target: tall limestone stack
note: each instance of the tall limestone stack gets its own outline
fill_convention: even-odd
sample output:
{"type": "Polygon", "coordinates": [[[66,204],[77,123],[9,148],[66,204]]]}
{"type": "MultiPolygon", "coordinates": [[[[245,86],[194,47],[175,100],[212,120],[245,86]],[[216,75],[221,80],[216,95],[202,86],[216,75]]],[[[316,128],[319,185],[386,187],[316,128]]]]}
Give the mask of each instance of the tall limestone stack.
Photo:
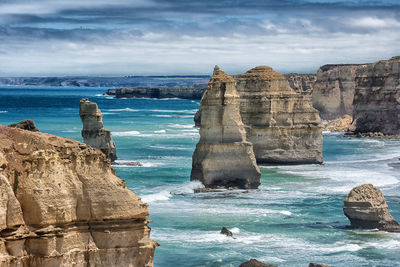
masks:
{"type": "Polygon", "coordinates": [[[389,60],[385,60],[370,64],[358,69],[356,76],[356,83],[354,101],[354,119],[356,122],[356,132],[381,132],[386,135],[400,135],[400,57],[395,57],[389,60]]]}
{"type": "Polygon", "coordinates": [[[345,64],[337,65],[329,64],[321,67],[320,68],[317,73],[317,79],[314,85],[312,96],[312,102],[314,107],[320,111],[320,115],[322,119],[329,120],[335,119],[347,114],[353,116],[353,102],[355,87],[355,78],[357,69],[365,65],[349,64],[345,64]]]}
{"type": "Polygon", "coordinates": [[[320,118],[317,110],[313,108],[308,97],[298,94],[289,86],[288,81],[284,76],[276,72],[272,68],[265,66],[260,66],[250,70],[243,74],[235,76],[237,90],[240,96],[240,111],[242,120],[245,125],[247,140],[253,144],[255,155],[258,163],[267,164],[275,163],[280,164],[295,164],[318,163],[322,163],[322,128],[320,124],[320,118]]]}
{"type": "Polygon", "coordinates": [[[103,127],[102,114],[96,103],[91,102],[85,98],[80,100],[80,116],[83,124],[82,135],[85,143],[95,148],[100,149],[104,153],[113,161],[117,160],[116,148],[112,138],[111,132],[103,127]]]}
{"type": "Polygon", "coordinates": [[[150,229],[147,225],[148,208],[140,198],[127,188],[124,181],[115,176],[107,158],[102,152],[77,141],[58,137],[48,134],[0,126],[0,241],[0,266],[79,266],[153,266],[153,258],[156,242],[149,239],[150,229]]]}
{"type": "Polygon", "coordinates": [[[207,187],[211,188],[224,187],[251,188],[257,188],[260,183],[260,172],[257,166],[251,143],[246,141],[246,135],[243,124],[241,120],[239,108],[239,96],[235,88],[235,80],[217,67],[215,67],[214,73],[209,82],[208,87],[201,101],[201,116],[200,139],[194,152],[192,165],[191,180],[199,180],[207,187]]]}

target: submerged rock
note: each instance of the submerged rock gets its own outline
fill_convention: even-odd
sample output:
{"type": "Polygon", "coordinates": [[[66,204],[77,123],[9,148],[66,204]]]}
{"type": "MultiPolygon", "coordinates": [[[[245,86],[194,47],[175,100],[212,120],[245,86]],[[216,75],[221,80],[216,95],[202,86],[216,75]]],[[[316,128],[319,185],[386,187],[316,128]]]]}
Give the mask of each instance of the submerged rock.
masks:
{"type": "Polygon", "coordinates": [[[115,176],[107,158],[102,152],[73,140],[58,137],[48,134],[23,131],[0,125],[0,165],[1,169],[0,180],[0,230],[2,234],[0,240],[0,266],[153,266],[153,256],[156,243],[149,238],[150,229],[147,225],[148,208],[146,204],[126,186],[124,181],[115,176]]]}
{"type": "Polygon", "coordinates": [[[8,125],[8,127],[12,127],[17,128],[34,132],[38,132],[39,131],[35,124],[33,120],[29,119],[25,119],[27,120],[23,120],[17,123],[15,123],[8,125]]]}
{"type": "Polygon", "coordinates": [[[233,237],[233,233],[225,227],[222,227],[221,231],[220,232],[220,233],[229,237],[233,237]]]}
{"type": "Polygon", "coordinates": [[[400,58],[394,58],[390,60],[384,60],[374,63],[366,65],[358,69],[356,75],[356,83],[354,101],[354,119],[356,123],[356,132],[364,133],[371,132],[380,132],[386,135],[400,135],[400,58]]]}
{"type": "Polygon", "coordinates": [[[240,112],[246,130],[247,140],[253,144],[255,156],[258,163],[265,164],[291,164],[322,163],[322,128],[320,122],[320,118],[317,110],[313,108],[310,102],[310,98],[297,93],[290,87],[287,79],[282,75],[276,72],[271,68],[267,66],[259,66],[250,70],[243,74],[235,76],[237,90],[240,96],[240,112]]]}
{"type": "Polygon", "coordinates": [[[251,143],[246,141],[246,135],[239,111],[239,96],[235,88],[235,82],[233,78],[216,67],[208,85],[208,88],[201,101],[201,116],[200,139],[193,154],[191,180],[199,180],[207,187],[213,188],[222,187],[251,188],[257,188],[260,183],[260,171],[257,166],[253,151],[253,147],[251,143]]]}
{"type": "Polygon", "coordinates": [[[250,260],[239,265],[239,267],[277,267],[276,265],[268,264],[263,263],[255,259],[250,259],[250,260]]]}
{"type": "Polygon", "coordinates": [[[115,145],[113,141],[111,132],[103,127],[102,114],[96,103],[91,102],[85,98],[80,100],[80,116],[83,124],[82,135],[84,143],[100,150],[109,157],[112,162],[117,159],[116,149],[115,145]]]}
{"type": "Polygon", "coordinates": [[[309,263],[309,267],[329,267],[329,265],[320,264],[314,263],[309,263]]]}
{"type": "Polygon", "coordinates": [[[400,232],[400,226],[391,215],[389,211],[388,206],[382,193],[379,189],[370,184],[363,184],[365,185],[358,186],[352,189],[344,201],[343,209],[344,213],[351,223],[351,227],[356,228],[376,229],[387,231],[391,231],[400,232]]]}

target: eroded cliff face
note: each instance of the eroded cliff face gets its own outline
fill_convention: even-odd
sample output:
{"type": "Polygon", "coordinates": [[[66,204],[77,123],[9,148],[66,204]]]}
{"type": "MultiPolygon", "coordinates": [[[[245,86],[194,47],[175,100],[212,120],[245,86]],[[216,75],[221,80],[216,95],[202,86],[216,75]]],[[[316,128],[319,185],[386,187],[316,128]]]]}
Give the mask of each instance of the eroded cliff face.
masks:
{"type": "Polygon", "coordinates": [[[314,107],[320,111],[321,118],[331,120],[347,115],[353,115],[353,103],[355,88],[356,70],[365,65],[349,64],[343,64],[341,65],[325,65],[320,68],[317,73],[317,79],[314,85],[312,96],[312,102],[314,107]]]}
{"type": "Polygon", "coordinates": [[[253,150],[253,145],[246,141],[246,135],[239,111],[239,96],[236,90],[234,79],[216,67],[208,85],[208,88],[201,101],[201,117],[200,138],[193,155],[193,159],[191,176],[191,180],[199,180],[207,187],[215,188],[220,187],[257,188],[260,183],[260,172],[257,166],[253,150]]]}
{"type": "Polygon", "coordinates": [[[381,132],[386,135],[400,135],[400,57],[395,57],[389,60],[385,60],[363,66],[357,70],[356,77],[356,83],[354,101],[354,119],[356,123],[356,132],[364,133],[367,132],[381,132]]]}
{"type": "Polygon", "coordinates": [[[288,80],[290,86],[295,92],[303,95],[309,97],[313,96],[312,95],[314,85],[317,79],[317,76],[313,74],[286,74],[285,76],[288,80]]]}
{"type": "Polygon", "coordinates": [[[0,266],[153,266],[153,256],[156,243],[149,239],[150,229],[147,225],[148,208],[136,195],[126,187],[124,181],[115,176],[107,158],[102,152],[77,141],[61,138],[47,134],[0,126],[0,247],[0,266]]]}
{"type": "Polygon", "coordinates": [[[250,70],[243,74],[235,76],[236,83],[236,87],[240,96],[240,111],[242,120],[245,125],[247,140],[253,144],[255,155],[258,163],[265,164],[277,163],[282,164],[322,163],[322,128],[320,124],[320,118],[317,110],[312,107],[310,99],[302,95],[298,94],[290,87],[286,78],[269,67],[265,66],[260,66],[250,70]]]}
{"type": "Polygon", "coordinates": [[[111,159],[111,161],[116,161],[117,157],[116,149],[114,141],[112,139],[112,135],[110,130],[103,128],[102,114],[96,103],[91,102],[85,98],[80,100],[80,111],[79,113],[83,124],[82,135],[85,143],[95,148],[99,149],[111,159]]]}

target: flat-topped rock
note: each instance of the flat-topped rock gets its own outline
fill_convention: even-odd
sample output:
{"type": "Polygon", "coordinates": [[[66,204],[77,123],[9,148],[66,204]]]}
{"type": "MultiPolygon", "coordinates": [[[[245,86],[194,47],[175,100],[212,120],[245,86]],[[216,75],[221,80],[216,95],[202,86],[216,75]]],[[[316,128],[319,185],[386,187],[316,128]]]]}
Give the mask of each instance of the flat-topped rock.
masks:
{"type": "Polygon", "coordinates": [[[128,188],[123,180],[115,176],[107,158],[101,151],[73,140],[57,137],[53,135],[0,126],[0,191],[0,230],[2,234],[0,240],[0,266],[14,266],[100,266],[153,266],[153,258],[156,242],[149,239],[150,229],[147,225],[148,208],[146,204],[128,188]]]}
{"type": "Polygon", "coordinates": [[[223,187],[252,188],[257,188],[260,183],[260,172],[257,166],[253,151],[253,147],[251,143],[246,141],[246,135],[239,111],[239,96],[236,90],[234,79],[216,67],[208,85],[208,88],[201,101],[201,116],[200,139],[193,154],[191,180],[200,180],[206,187],[213,188],[223,187]]]}
{"type": "Polygon", "coordinates": [[[117,156],[115,144],[112,139],[112,135],[110,130],[103,128],[102,114],[96,103],[91,102],[85,98],[80,100],[80,111],[79,113],[83,124],[82,135],[85,144],[89,145],[100,150],[109,157],[112,162],[116,160],[117,156]]]}
{"type": "Polygon", "coordinates": [[[358,186],[352,189],[344,201],[343,209],[344,213],[351,223],[351,227],[356,228],[376,229],[382,230],[400,232],[400,226],[391,215],[389,211],[388,206],[382,193],[379,189],[370,184],[363,184],[365,185],[358,186]]]}
{"type": "Polygon", "coordinates": [[[386,135],[400,135],[400,58],[395,57],[389,60],[384,60],[363,66],[356,71],[356,83],[354,101],[354,119],[356,123],[355,133],[380,132],[386,135]]]}

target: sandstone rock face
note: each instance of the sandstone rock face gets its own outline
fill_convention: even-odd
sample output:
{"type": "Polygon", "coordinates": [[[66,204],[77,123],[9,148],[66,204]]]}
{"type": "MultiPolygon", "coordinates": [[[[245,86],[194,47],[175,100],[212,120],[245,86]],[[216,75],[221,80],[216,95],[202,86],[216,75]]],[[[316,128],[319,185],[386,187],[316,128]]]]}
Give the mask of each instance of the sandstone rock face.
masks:
{"type": "Polygon", "coordinates": [[[314,85],[317,79],[317,76],[313,74],[286,74],[285,76],[288,80],[290,87],[295,90],[295,92],[303,95],[309,97],[313,96],[312,95],[314,85]]]}
{"type": "Polygon", "coordinates": [[[253,147],[251,143],[246,141],[246,135],[239,111],[239,96],[235,88],[235,82],[233,78],[216,67],[207,89],[201,101],[201,116],[200,139],[194,152],[192,165],[191,180],[199,180],[207,187],[213,188],[220,187],[257,188],[260,183],[260,172],[257,166],[253,151],[253,147]]]}
{"type": "Polygon", "coordinates": [[[33,120],[29,119],[25,119],[27,120],[23,120],[17,123],[14,123],[7,126],[9,127],[13,127],[22,129],[30,131],[37,132],[39,131],[35,124],[33,120]]]}
{"type": "Polygon", "coordinates": [[[364,133],[367,132],[381,132],[386,135],[400,135],[400,57],[395,57],[390,60],[379,61],[375,63],[366,65],[358,70],[356,74],[356,83],[354,101],[354,119],[356,122],[356,132],[364,133]]]}
{"type": "Polygon", "coordinates": [[[355,130],[355,125],[353,124],[353,120],[351,116],[349,115],[345,115],[341,117],[333,120],[326,120],[322,121],[322,126],[323,126],[325,130],[332,132],[351,132],[355,130]]]}
{"type": "Polygon", "coordinates": [[[80,116],[83,124],[82,135],[85,143],[95,148],[99,149],[111,159],[111,161],[115,161],[117,158],[116,149],[115,145],[113,141],[111,132],[103,127],[102,115],[100,109],[98,109],[97,104],[89,101],[88,99],[82,99],[80,102],[80,116]]]}
{"type": "Polygon", "coordinates": [[[115,176],[113,170],[109,165],[109,161],[103,153],[77,141],[61,138],[48,134],[31,132],[8,127],[0,126],[0,232],[0,266],[149,266],[153,266],[153,256],[156,243],[149,239],[150,229],[147,225],[148,208],[144,202],[125,186],[124,181],[115,176]]]}
{"type": "Polygon", "coordinates": [[[400,226],[391,215],[384,197],[381,191],[377,188],[370,184],[364,184],[356,187],[351,190],[344,202],[343,210],[345,215],[347,216],[351,223],[351,227],[371,229],[377,228],[381,230],[400,232],[400,226]]]}
{"type": "Polygon", "coordinates": [[[312,107],[310,99],[302,95],[298,94],[290,87],[286,78],[269,67],[265,66],[260,66],[250,70],[243,74],[235,76],[237,90],[240,96],[240,111],[242,120],[245,125],[247,140],[253,144],[255,156],[258,162],[264,164],[276,163],[281,164],[289,164],[322,163],[322,128],[320,124],[320,118],[317,110],[312,107]]]}
{"type": "Polygon", "coordinates": [[[239,265],[239,267],[277,267],[276,265],[266,264],[259,261],[255,259],[250,259],[250,260],[239,265]]]}
{"type": "Polygon", "coordinates": [[[343,65],[325,65],[320,68],[317,73],[317,79],[314,85],[312,96],[312,102],[314,107],[320,111],[320,115],[322,119],[332,120],[347,114],[348,115],[353,115],[353,103],[355,88],[355,78],[357,69],[365,65],[349,64],[345,64],[343,65]]]}

